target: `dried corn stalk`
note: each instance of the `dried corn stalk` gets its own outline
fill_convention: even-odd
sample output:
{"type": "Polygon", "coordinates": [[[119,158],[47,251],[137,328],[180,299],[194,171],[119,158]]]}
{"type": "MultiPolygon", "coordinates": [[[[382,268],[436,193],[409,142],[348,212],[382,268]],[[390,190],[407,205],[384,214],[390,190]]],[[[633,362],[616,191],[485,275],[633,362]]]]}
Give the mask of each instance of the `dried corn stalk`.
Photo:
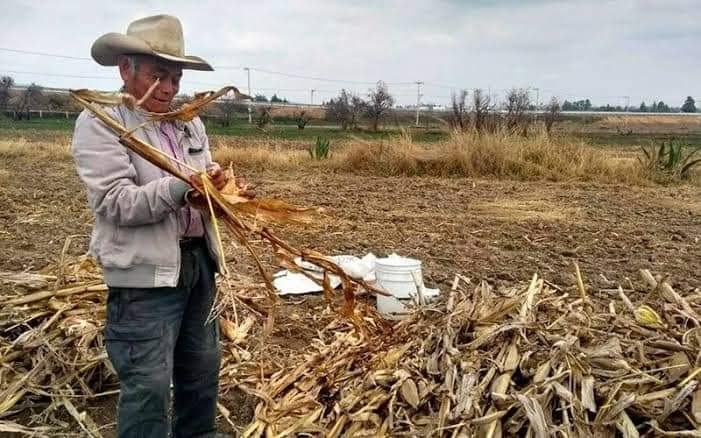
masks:
{"type": "MultiPolygon", "coordinates": [[[[309,213],[306,209],[291,206],[280,201],[266,200],[261,201],[246,199],[238,195],[241,189],[233,186],[229,192],[221,192],[212,185],[206,173],[200,172],[204,188],[196,188],[200,195],[205,198],[210,207],[234,236],[250,253],[270,293],[269,298],[274,302],[276,297],[270,276],[264,268],[257,255],[250,245],[247,236],[251,233],[257,234],[272,246],[278,258],[286,262],[290,267],[295,266],[294,259],[299,256],[302,260],[316,264],[326,272],[341,277],[347,304],[342,310],[347,316],[353,318],[352,300],[357,286],[371,292],[385,294],[381,290],[361,280],[354,279],[346,274],[330,257],[315,251],[297,249],[278,237],[268,228],[249,224],[241,219],[237,213],[244,211],[251,213],[263,211],[270,217],[284,218],[309,213]]],[[[97,103],[115,105],[125,102],[125,96],[110,99],[101,94],[80,90],[71,92],[71,96],[113,130],[123,145],[160,168],[189,183],[189,176],[178,169],[171,158],[154,147],[132,135],[133,128],[124,127],[107,113],[97,103]]],[[[159,115],[148,114],[153,120],[170,119],[189,120],[208,103],[232,89],[236,91],[234,87],[226,87],[215,93],[200,93],[193,103],[176,111],[159,115]]]]}
{"type": "MultiPolygon", "coordinates": [[[[527,287],[498,292],[482,284],[473,291],[457,280],[450,295],[430,312],[418,313],[382,332],[340,331],[338,327],[321,333],[311,344],[312,352],[300,353],[291,365],[250,376],[247,391],[260,398],[253,420],[244,431],[244,436],[316,433],[327,436],[466,436],[489,437],[514,436],[613,436],[619,431],[625,437],[652,436],[662,433],[677,436],[695,436],[701,404],[697,381],[701,368],[692,368],[699,354],[698,321],[688,319],[689,308],[695,313],[701,311],[699,292],[686,297],[686,304],[670,305],[663,296],[642,307],[643,293],[625,296],[632,304],[613,303],[633,310],[616,315],[609,312],[610,299],[593,294],[569,296],[549,287],[535,276],[527,287]],[[647,311],[653,308],[665,308],[667,327],[651,331],[646,327],[659,320],[647,311]]],[[[370,325],[378,317],[370,308],[362,317],[370,325]]]]}

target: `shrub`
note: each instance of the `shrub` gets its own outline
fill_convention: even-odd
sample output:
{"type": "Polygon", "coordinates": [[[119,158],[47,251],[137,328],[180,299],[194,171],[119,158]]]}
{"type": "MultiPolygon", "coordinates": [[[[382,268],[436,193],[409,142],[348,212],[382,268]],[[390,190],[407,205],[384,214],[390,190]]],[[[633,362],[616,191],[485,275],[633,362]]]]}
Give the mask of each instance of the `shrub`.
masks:
{"type": "Polygon", "coordinates": [[[638,159],[644,170],[648,171],[652,179],[659,181],[667,181],[671,179],[688,179],[692,172],[701,162],[701,158],[696,158],[701,147],[691,147],[675,140],[671,140],[668,142],[662,141],[659,146],[652,144],[646,147],[641,147],[644,156],[638,156],[638,159]]]}
{"type": "Polygon", "coordinates": [[[328,139],[323,139],[317,136],[315,144],[311,145],[309,149],[309,153],[312,159],[318,160],[325,159],[329,158],[330,142],[328,139]]]}

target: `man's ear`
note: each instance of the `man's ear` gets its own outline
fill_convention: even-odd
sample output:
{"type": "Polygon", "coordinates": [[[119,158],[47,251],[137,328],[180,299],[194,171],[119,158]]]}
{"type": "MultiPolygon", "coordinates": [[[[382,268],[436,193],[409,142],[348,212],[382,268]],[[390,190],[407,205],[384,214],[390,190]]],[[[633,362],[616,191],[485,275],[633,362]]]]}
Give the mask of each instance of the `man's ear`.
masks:
{"type": "Polygon", "coordinates": [[[118,55],[118,65],[120,73],[120,75],[123,81],[127,81],[129,79],[130,71],[130,62],[127,56],[122,55],[118,55]]]}

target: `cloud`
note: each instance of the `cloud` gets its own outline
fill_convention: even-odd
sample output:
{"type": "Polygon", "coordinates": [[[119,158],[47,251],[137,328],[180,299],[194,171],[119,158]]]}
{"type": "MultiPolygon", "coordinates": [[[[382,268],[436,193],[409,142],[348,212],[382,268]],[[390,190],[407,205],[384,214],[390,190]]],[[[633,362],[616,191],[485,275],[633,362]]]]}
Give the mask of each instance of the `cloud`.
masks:
{"type": "MultiPolygon", "coordinates": [[[[183,19],[186,37],[186,50],[219,66],[235,67],[210,73],[188,72],[183,82],[187,90],[202,89],[205,84],[245,83],[244,66],[310,76],[369,82],[365,84],[316,81],[251,71],[253,89],[269,95],[276,90],[290,99],[308,101],[310,88],[323,100],[333,96],[342,86],[363,94],[378,78],[387,81],[401,104],[415,101],[415,80],[424,80],[426,100],[448,102],[452,87],[504,89],[530,86],[569,96],[590,97],[594,103],[616,103],[617,96],[631,96],[632,101],[659,99],[674,103],[690,94],[701,96],[701,86],[694,76],[701,68],[701,57],[693,55],[701,45],[696,0],[542,0],[501,0],[386,0],[381,2],[329,0],[284,1],[262,0],[248,4],[203,0],[191,3],[183,0],[106,2],[81,1],[45,3],[38,7],[36,2],[11,0],[0,19],[0,46],[88,57],[91,41],[106,31],[124,31],[129,21],[146,14],[171,13],[183,19]]],[[[59,86],[113,86],[117,81],[115,72],[90,63],[0,52],[0,69],[82,75],[114,75],[115,79],[79,79],[17,75],[18,82],[36,82],[59,86]]]]}

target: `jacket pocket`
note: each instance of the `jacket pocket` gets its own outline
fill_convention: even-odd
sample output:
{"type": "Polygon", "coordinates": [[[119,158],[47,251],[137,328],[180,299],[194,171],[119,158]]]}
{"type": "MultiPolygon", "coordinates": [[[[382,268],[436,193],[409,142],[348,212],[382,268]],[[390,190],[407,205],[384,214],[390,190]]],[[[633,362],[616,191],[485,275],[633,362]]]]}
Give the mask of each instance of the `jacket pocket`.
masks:
{"type": "Polygon", "coordinates": [[[194,167],[200,170],[205,170],[207,165],[206,150],[203,144],[202,144],[194,137],[185,137],[182,144],[183,150],[187,153],[188,159],[188,163],[194,167]]]}
{"type": "Polygon", "coordinates": [[[164,342],[165,325],[164,321],[131,321],[127,323],[107,323],[104,331],[108,356],[120,378],[142,369],[147,369],[161,366],[166,363],[166,342],[164,342]]]}

